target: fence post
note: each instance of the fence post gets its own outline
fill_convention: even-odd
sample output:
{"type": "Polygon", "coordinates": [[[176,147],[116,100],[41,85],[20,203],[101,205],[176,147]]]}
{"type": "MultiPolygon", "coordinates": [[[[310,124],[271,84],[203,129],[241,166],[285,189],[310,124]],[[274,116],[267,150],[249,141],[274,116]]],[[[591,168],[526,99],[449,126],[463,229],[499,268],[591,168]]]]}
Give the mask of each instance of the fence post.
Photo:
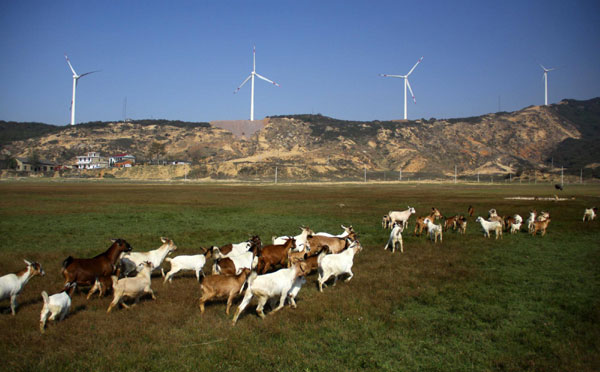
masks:
{"type": "Polygon", "coordinates": [[[364,169],[364,181],[366,184],[367,180],[366,175],[367,169],[365,164],[364,169]]]}
{"type": "Polygon", "coordinates": [[[278,168],[276,165],[275,170],[275,184],[277,184],[278,180],[278,168]]]}

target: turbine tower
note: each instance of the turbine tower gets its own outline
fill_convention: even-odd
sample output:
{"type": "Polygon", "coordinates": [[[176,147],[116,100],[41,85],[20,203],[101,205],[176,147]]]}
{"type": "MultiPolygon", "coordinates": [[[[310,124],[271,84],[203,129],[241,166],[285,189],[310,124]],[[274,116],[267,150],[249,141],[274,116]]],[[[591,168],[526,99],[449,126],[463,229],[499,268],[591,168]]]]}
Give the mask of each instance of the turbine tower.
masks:
{"type": "Polygon", "coordinates": [[[71,64],[69,59],[65,53],[65,57],[68,64],[73,74],[73,88],[71,105],[70,109],[71,113],[71,120],[70,125],[74,125],[75,123],[75,106],[76,92],[76,88],[78,80],[82,77],[98,71],[99,70],[84,73],[80,75],[77,74],[71,64]]]}
{"type": "Polygon", "coordinates": [[[547,76],[549,71],[555,70],[555,68],[546,69],[544,66],[540,64],[540,67],[543,69],[544,73],[544,77],[545,95],[544,105],[548,106],[548,93],[547,76]]]}
{"type": "Polygon", "coordinates": [[[402,78],[404,79],[404,120],[407,120],[407,87],[409,89],[413,99],[413,100],[416,105],[416,101],[415,96],[411,88],[410,84],[408,80],[408,76],[412,73],[417,66],[423,59],[425,57],[421,57],[412,68],[406,75],[395,75],[381,74],[379,75],[383,77],[402,78]]]}
{"type": "Polygon", "coordinates": [[[255,45],[253,48],[253,69],[249,76],[245,79],[241,85],[234,91],[235,95],[240,89],[247,81],[251,79],[251,103],[250,120],[254,122],[254,84],[255,76],[272,84],[278,87],[280,85],[262,76],[256,72],[255,53],[255,45]]]}

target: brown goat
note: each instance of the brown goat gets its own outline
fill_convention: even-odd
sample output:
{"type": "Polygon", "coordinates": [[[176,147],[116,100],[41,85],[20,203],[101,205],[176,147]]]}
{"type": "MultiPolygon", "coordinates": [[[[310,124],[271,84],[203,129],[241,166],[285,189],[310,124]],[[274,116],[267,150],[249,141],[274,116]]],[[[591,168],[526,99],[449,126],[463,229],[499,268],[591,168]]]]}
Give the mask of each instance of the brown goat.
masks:
{"type": "Polygon", "coordinates": [[[550,218],[545,219],[547,220],[541,221],[534,221],[533,224],[532,236],[536,236],[537,231],[541,231],[541,236],[543,236],[546,234],[546,230],[551,220],[550,218]]]}
{"type": "Polygon", "coordinates": [[[226,314],[229,315],[229,311],[234,298],[242,293],[242,290],[247,278],[251,271],[250,269],[244,269],[238,276],[212,275],[205,277],[201,277],[200,282],[200,287],[202,294],[199,300],[199,306],[202,315],[205,309],[205,303],[210,300],[213,300],[227,298],[226,314]]]}
{"type": "Polygon", "coordinates": [[[445,218],[444,224],[443,228],[445,232],[446,231],[450,228],[454,231],[456,230],[458,221],[458,215],[454,215],[456,216],[446,217],[445,218]]]}
{"type": "Polygon", "coordinates": [[[469,217],[473,217],[474,213],[474,208],[470,205],[468,208],[468,213],[469,217]]]}
{"type": "Polygon", "coordinates": [[[258,274],[264,274],[277,265],[286,266],[288,256],[288,252],[295,247],[295,238],[291,238],[286,241],[286,244],[276,245],[273,244],[264,246],[258,260],[257,269],[258,274]]]}
{"type": "Polygon", "coordinates": [[[338,253],[344,250],[349,244],[357,239],[357,235],[355,232],[351,232],[348,236],[344,238],[330,237],[318,235],[309,236],[308,241],[310,248],[309,256],[314,256],[319,254],[324,248],[328,247],[330,253],[338,253]]]}
{"type": "Polygon", "coordinates": [[[78,286],[83,285],[91,285],[95,283],[96,278],[108,276],[112,275],[115,270],[115,265],[122,252],[129,252],[133,248],[123,239],[112,239],[113,244],[104,252],[92,258],[84,259],[78,259],[70,256],[63,261],[61,272],[65,278],[65,284],[75,282],[78,286]]]}
{"type": "MultiPolygon", "coordinates": [[[[304,262],[306,265],[306,272],[305,274],[307,275],[318,269],[318,255],[316,255],[310,256],[306,255],[303,257],[295,257],[291,258],[291,265],[288,266],[290,267],[299,262],[304,262]]],[[[328,247],[325,247],[324,250],[328,252],[328,247]]]]}
{"type": "MultiPolygon", "coordinates": [[[[249,248],[248,246],[248,251],[253,249],[258,246],[259,251],[262,244],[260,237],[255,235],[250,238],[246,243],[250,243],[249,248]]],[[[226,255],[230,253],[233,249],[234,244],[227,244],[220,247],[218,247],[220,252],[222,255],[226,255]]],[[[243,243],[238,243],[241,244],[243,243]]]]}
{"type": "Polygon", "coordinates": [[[414,232],[415,237],[416,235],[420,236],[422,233],[424,229],[425,229],[427,233],[427,225],[424,221],[428,218],[429,220],[433,222],[433,221],[438,219],[442,216],[438,209],[434,207],[432,207],[432,211],[431,211],[430,215],[423,217],[417,217],[414,232]],[[417,233],[418,230],[418,235],[417,233]]]}

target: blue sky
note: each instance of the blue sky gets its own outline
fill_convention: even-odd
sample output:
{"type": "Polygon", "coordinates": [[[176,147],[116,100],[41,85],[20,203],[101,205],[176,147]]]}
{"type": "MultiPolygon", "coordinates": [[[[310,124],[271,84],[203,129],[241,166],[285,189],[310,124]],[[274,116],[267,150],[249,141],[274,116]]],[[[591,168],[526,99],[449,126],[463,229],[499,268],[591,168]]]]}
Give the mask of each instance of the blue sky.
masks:
{"type": "Polygon", "coordinates": [[[190,121],[249,119],[250,85],[246,84],[236,96],[233,92],[252,70],[252,46],[256,44],[258,73],[281,84],[279,88],[257,79],[255,90],[255,118],[286,114],[317,113],[345,120],[395,120],[403,117],[403,80],[378,77],[378,73],[405,74],[422,55],[424,59],[409,78],[418,103],[409,102],[408,119],[475,116],[500,110],[511,111],[543,103],[542,65],[560,68],[549,75],[549,102],[554,103],[564,98],[587,99],[600,96],[600,3],[596,1],[185,1],[6,1],[0,2],[0,120],[35,121],[61,125],[69,123],[72,76],[63,56],[66,52],[78,73],[96,70],[102,71],[80,79],[77,90],[76,122],[119,120],[123,118],[123,102],[127,97],[127,116],[134,119],[155,118],[190,121]]]}

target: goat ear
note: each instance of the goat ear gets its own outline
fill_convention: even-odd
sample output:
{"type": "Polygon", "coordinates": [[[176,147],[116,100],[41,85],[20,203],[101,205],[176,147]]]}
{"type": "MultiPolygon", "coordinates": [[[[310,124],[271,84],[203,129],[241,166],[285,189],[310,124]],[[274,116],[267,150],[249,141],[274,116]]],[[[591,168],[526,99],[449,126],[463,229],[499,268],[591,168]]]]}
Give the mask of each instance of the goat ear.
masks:
{"type": "Polygon", "coordinates": [[[29,266],[33,265],[32,264],[32,263],[25,259],[24,258],[24,262],[29,266]]]}
{"type": "Polygon", "coordinates": [[[113,239],[115,238],[111,239],[110,238],[111,242],[116,243],[118,239],[113,239]]]}
{"type": "Polygon", "coordinates": [[[162,237],[160,238],[163,243],[166,243],[168,240],[168,238],[162,237]]]}

